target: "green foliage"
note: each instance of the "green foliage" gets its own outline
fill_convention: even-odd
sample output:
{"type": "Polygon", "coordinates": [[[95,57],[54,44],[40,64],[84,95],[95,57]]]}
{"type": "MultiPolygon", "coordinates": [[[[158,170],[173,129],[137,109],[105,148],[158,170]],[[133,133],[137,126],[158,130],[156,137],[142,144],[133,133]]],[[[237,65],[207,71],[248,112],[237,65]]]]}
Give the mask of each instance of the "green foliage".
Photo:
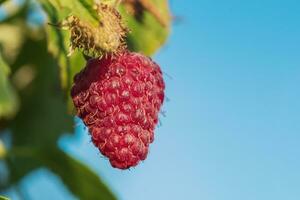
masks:
{"type": "Polygon", "coordinates": [[[25,159],[29,162],[36,162],[38,165],[46,167],[61,178],[61,179],[74,195],[81,199],[113,200],[117,198],[110,192],[108,188],[98,177],[96,173],[83,164],[62,151],[56,148],[47,148],[43,147],[37,148],[21,147],[23,148],[18,148],[12,149],[10,154],[7,158],[9,162],[13,162],[18,159],[25,159]]]}
{"type": "MultiPolygon", "coordinates": [[[[1,181],[0,190],[6,189],[13,186],[29,173],[43,166],[59,176],[68,189],[80,199],[99,199],[112,200],[116,199],[110,190],[101,180],[98,175],[82,163],[57,148],[57,142],[62,134],[72,133],[74,125],[72,112],[74,108],[69,94],[74,75],[84,67],[86,60],[80,52],[75,52],[71,57],[67,57],[70,43],[70,35],[68,31],[47,24],[58,24],[69,15],[75,15],[97,27],[100,20],[93,8],[93,0],[38,0],[47,17],[43,25],[29,26],[27,18],[29,12],[33,12],[33,3],[28,0],[22,5],[10,5],[10,11],[5,19],[0,22],[0,139],[8,134],[12,139],[11,145],[4,143],[5,156],[3,160],[8,168],[9,178],[6,182],[1,181]]],[[[167,0],[147,0],[161,14],[160,18],[164,20],[164,25],[150,10],[145,7],[138,11],[138,15],[130,14],[127,3],[119,6],[123,19],[131,31],[127,38],[127,44],[129,49],[150,55],[157,51],[166,40],[169,32],[170,16],[168,9],[167,0]]],[[[10,0],[0,0],[0,6],[11,4],[10,0]]],[[[115,0],[106,0],[107,3],[114,4],[115,0]]],[[[4,176],[1,171],[0,177],[4,176]]],[[[0,196],[0,200],[5,198],[0,196]]]]}

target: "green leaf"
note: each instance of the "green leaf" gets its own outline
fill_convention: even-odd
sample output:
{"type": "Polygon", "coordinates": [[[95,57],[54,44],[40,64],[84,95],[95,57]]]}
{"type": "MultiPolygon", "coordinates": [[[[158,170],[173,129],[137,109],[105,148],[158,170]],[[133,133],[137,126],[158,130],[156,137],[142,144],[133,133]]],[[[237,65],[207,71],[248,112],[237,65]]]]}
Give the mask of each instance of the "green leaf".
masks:
{"type": "Polygon", "coordinates": [[[0,0],[0,5],[6,1],[8,0],[0,0]]]}
{"type": "Polygon", "coordinates": [[[9,198],[2,196],[0,196],[0,200],[9,200],[9,198]]]}
{"type": "MultiPolygon", "coordinates": [[[[61,90],[59,78],[59,70],[57,64],[51,55],[47,51],[47,44],[45,39],[31,38],[27,38],[17,58],[15,63],[12,66],[14,83],[18,89],[22,106],[19,111],[15,119],[11,122],[10,126],[14,137],[13,141],[14,145],[31,145],[42,146],[46,144],[55,144],[60,135],[64,133],[73,131],[73,117],[67,113],[67,109],[66,102],[64,98],[64,92],[61,90]]],[[[43,37],[43,33],[39,33],[38,35],[43,37]]]]}
{"type": "Polygon", "coordinates": [[[106,185],[102,182],[100,180],[96,173],[90,170],[89,168],[73,158],[61,151],[53,149],[52,151],[48,151],[44,154],[40,153],[40,157],[45,165],[62,178],[62,179],[65,184],[70,190],[74,194],[81,199],[86,200],[92,199],[103,200],[114,200],[116,199],[106,185]]]}
{"type": "Polygon", "coordinates": [[[0,101],[0,119],[3,118],[7,118],[5,119],[11,118],[15,115],[18,109],[19,105],[17,94],[11,85],[8,78],[9,72],[10,69],[3,59],[1,53],[0,51],[0,53],[0,101]]]}
{"type": "MultiPolygon", "coordinates": [[[[51,55],[47,50],[47,43],[43,32],[25,32],[24,33],[25,40],[13,64],[11,64],[11,75],[15,86],[18,91],[21,106],[17,114],[13,120],[9,121],[6,125],[12,135],[12,146],[19,146],[39,147],[44,146],[51,148],[56,145],[58,138],[63,134],[73,132],[73,116],[67,113],[67,105],[64,92],[60,86],[58,65],[51,55]]],[[[28,173],[40,166],[36,161],[28,162],[28,159],[20,159],[13,161],[7,163],[11,172],[11,183],[15,183],[28,173]]]]}
{"type": "Polygon", "coordinates": [[[42,166],[45,166],[59,176],[70,191],[80,199],[85,200],[95,199],[100,200],[115,200],[116,198],[108,188],[99,178],[96,173],[89,168],[88,167],[57,148],[40,148],[36,149],[30,148],[14,148],[10,153],[10,159],[16,159],[23,158],[30,162],[32,161],[37,162],[42,166]]]}
{"type": "Polygon", "coordinates": [[[127,43],[130,50],[134,51],[141,52],[149,56],[155,53],[166,41],[170,31],[170,14],[168,4],[168,0],[147,0],[152,4],[166,24],[163,26],[154,16],[154,15],[149,12],[144,10],[139,14],[135,16],[131,14],[127,11],[126,6],[122,6],[121,11],[123,17],[125,22],[127,22],[129,28],[130,28],[131,32],[128,36],[127,43]]]}
{"type": "MultiPolygon", "coordinates": [[[[44,8],[48,7],[52,7],[56,9],[56,14],[58,18],[59,21],[52,21],[52,23],[55,23],[60,22],[68,16],[70,15],[74,15],[80,17],[81,19],[89,21],[90,23],[94,23],[97,24],[98,22],[98,18],[97,14],[93,8],[93,0],[39,0],[42,4],[44,8]]],[[[51,12],[50,14],[48,9],[46,9],[46,13],[47,11],[49,15],[53,15],[52,14],[51,12]]]]}

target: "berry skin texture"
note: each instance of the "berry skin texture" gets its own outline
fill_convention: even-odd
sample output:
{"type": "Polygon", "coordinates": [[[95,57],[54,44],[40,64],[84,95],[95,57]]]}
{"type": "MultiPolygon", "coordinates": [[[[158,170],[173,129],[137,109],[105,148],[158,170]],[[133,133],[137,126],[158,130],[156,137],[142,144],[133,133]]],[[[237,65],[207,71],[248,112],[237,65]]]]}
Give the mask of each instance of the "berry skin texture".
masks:
{"type": "Polygon", "coordinates": [[[162,104],[164,100],[164,92],[165,86],[160,67],[149,58],[138,53],[134,53],[125,51],[117,55],[103,57],[100,59],[93,59],[89,60],[85,68],[74,77],[74,84],[71,91],[71,95],[75,106],[77,110],[77,114],[83,121],[88,128],[94,144],[104,156],[108,157],[110,162],[113,167],[121,169],[127,169],[137,165],[141,160],[145,160],[147,156],[150,144],[154,139],[154,130],[158,120],[158,115],[162,104]]]}

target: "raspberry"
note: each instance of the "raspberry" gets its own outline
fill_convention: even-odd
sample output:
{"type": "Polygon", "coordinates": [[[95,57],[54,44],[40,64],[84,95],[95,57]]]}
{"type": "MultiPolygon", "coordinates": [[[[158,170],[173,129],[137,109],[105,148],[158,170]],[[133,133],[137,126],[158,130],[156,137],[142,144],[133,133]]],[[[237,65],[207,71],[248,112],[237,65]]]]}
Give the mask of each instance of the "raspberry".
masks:
{"type": "Polygon", "coordinates": [[[145,160],[148,154],[149,144],[153,142],[154,138],[154,130],[158,120],[159,111],[164,100],[164,92],[165,86],[160,67],[150,59],[138,53],[125,51],[117,55],[104,57],[100,59],[93,59],[89,60],[85,68],[74,77],[74,84],[72,88],[71,94],[75,106],[77,110],[77,114],[83,121],[88,128],[94,144],[104,156],[108,157],[112,166],[121,169],[127,169],[137,165],[141,160],[145,160]]]}

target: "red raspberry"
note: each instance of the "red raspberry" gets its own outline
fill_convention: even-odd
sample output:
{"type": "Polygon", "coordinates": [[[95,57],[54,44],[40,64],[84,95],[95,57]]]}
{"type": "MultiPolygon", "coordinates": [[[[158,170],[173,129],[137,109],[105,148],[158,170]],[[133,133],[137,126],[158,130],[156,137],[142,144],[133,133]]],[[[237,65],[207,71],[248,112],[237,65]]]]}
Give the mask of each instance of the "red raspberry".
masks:
{"type": "Polygon", "coordinates": [[[158,120],[159,111],[164,100],[164,92],[165,86],[160,67],[150,59],[140,54],[127,51],[115,56],[110,56],[100,59],[93,59],[89,60],[86,67],[79,73],[75,76],[71,94],[74,104],[77,109],[77,114],[89,129],[94,144],[100,151],[104,155],[108,157],[112,166],[121,169],[127,169],[136,165],[142,160],[146,159],[148,152],[149,144],[153,142],[154,138],[154,130],[158,120]]]}

